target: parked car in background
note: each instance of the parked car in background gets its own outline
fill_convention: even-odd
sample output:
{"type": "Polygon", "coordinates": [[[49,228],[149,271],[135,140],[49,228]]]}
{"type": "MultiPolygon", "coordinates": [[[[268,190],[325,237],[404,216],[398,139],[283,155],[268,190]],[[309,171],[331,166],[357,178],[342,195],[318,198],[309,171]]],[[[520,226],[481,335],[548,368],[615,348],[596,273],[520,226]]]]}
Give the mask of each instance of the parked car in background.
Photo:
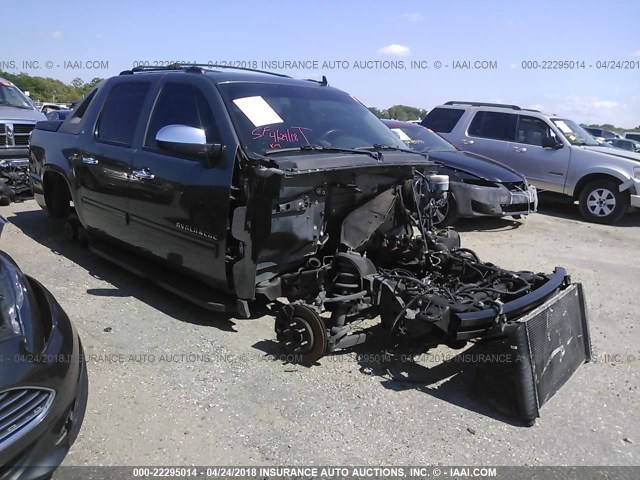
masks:
{"type": "Polygon", "coordinates": [[[51,121],[60,120],[65,120],[70,113],[73,111],[69,109],[61,109],[59,110],[54,110],[50,111],[46,114],[46,118],[51,121]]]}
{"type": "Polygon", "coordinates": [[[529,184],[524,177],[512,169],[488,158],[477,154],[461,151],[436,133],[416,123],[388,120],[382,120],[410,149],[429,154],[429,159],[439,164],[438,173],[448,175],[450,180],[450,194],[444,199],[438,200],[433,221],[439,227],[450,225],[460,217],[476,217],[489,216],[493,217],[510,216],[518,217],[537,211],[537,193],[535,187],[529,184]]]}
{"type": "Polygon", "coordinates": [[[28,149],[30,134],[34,127],[36,122],[46,118],[42,113],[38,111],[28,97],[16,86],[7,80],[0,78],[0,205],[5,205],[13,201],[31,197],[32,193],[28,173],[28,149]]]}
{"type": "Polygon", "coordinates": [[[628,139],[607,139],[606,142],[613,147],[633,152],[640,152],[640,142],[634,140],[628,139]]]}
{"type": "Polygon", "coordinates": [[[508,166],[521,173],[541,191],[554,192],[579,203],[580,213],[589,221],[610,224],[615,223],[623,217],[629,205],[640,208],[640,154],[599,145],[590,134],[571,120],[512,105],[472,102],[450,101],[431,110],[423,121],[423,125],[439,133],[458,148],[484,155],[508,166]]]}
{"type": "Polygon", "coordinates": [[[640,141],[640,132],[626,132],[623,134],[623,138],[637,141],[640,141]]]}
{"type": "Polygon", "coordinates": [[[65,104],[56,103],[52,103],[46,102],[48,103],[43,103],[39,105],[39,110],[46,115],[48,113],[52,111],[67,110],[69,110],[69,107],[65,104]]]}
{"type": "MultiPolygon", "coordinates": [[[[0,250],[0,393],[0,477],[4,479],[21,479],[48,478],[61,463],[77,436],[84,418],[88,395],[88,383],[87,368],[80,339],[70,320],[50,292],[36,280],[22,273],[11,257],[0,250]]],[[[6,221],[0,216],[0,234],[6,221]]]]}
{"type": "Polygon", "coordinates": [[[593,136],[597,138],[605,139],[609,139],[622,138],[620,134],[612,131],[600,128],[588,127],[584,127],[582,128],[593,136]]]}

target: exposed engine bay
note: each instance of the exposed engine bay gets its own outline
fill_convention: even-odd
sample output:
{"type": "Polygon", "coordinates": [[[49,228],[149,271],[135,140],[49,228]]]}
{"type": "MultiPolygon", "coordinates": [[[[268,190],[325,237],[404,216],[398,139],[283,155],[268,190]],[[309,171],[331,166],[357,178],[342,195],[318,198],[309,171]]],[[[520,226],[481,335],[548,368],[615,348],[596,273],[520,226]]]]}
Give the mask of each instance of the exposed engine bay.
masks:
{"type": "Polygon", "coordinates": [[[28,168],[28,159],[5,159],[0,161],[0,205],[8,205],[12,202],[21,201],[27,199],[32,198],[32,192],[28,168]]]}
{"type": "Polygon", "coordinates": [[[380,318],[379,328],[395,341],[429,348],[441,344],[461,349],[470,339],[510,339],[525,354],[530,347],[529,336],[548,339],[538,358],[530,357],[530,365],[541,364],[539,375],[521,376],[525,380],[522,411],[528,422],[537,415],[538,409],[591,353],[581,285],[572,284],[565,268],[557,267],[553,273],[536,273],[529,271],[511,271],[481,260],[474,251],[461,247],[459,235],[453,230],[435,230],[431,223],[431,213],[436,201],[447,195],[448,181],[446,176],[428,175],[415,170],[413,179],[388,189],[349,213],[342,223],[338,252],[312,255],[298,271],[278,276],[276,281],[259,283],[256,291],[271,298],[276,319],[275,332],[285,351],[301,363],[312,364],[328,352],[361,344],[371,336],[369,331],[358,330],[357,326],[366,320],[380,318]],[[576,335],[579,339],[576,351],[549,375],[549,365],[563,358],[557,356],[557,348],[567,349],[576,335]],[[570,290],[576,302],[561,309],[556,304],[570,290]],[[541,315],[547,320],[526,323],[535,315],[541,315]],[[549,382],[544,381],[544,374],[558,377],[549,382]],[[540,399],[531,392],[540,387],[540,399]],[[555,331],[550,331],[554,320],[559,326],[555,331]],[[535,323],[537,330],[525,330],[535,323]]]}
{"type": "Polygon", "coordinates": [[[393,336],[421,339],[425,344],[444,343],[461,346],[467,340],[484,335],[539,304],[550,294],[570,283],[565,271],[561,267],[553,274],[508,271],[490,263],[482,262],[472,250],[461,248],[459,235],[452,229],[438,231],[432,228],[429,210],[436,200],[447,195],[448,177],[439,175],[426,176],[416,170],[414,180],[389,189],[345,216],[340,234],[340,251],[333,255],[309,257],[305,266],[295,273],[281,276],[281,295],[291,302],[277,307],[276,333],[289,353],[299,355],[303,362],[312,363],[328,351],[365,342],[365,334],[351,335],[353,328],[362,321],[379,315],[383,324],[393,336]],[[299,326],[299,315],[307,319],[299,326]]]}

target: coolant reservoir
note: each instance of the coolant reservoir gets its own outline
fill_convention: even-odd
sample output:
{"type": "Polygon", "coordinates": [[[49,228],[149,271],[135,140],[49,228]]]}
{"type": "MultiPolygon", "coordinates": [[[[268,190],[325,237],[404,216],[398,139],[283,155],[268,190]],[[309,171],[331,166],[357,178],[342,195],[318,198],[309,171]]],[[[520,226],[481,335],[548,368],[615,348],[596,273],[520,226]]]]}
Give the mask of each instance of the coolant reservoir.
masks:
{"type": "Polygon", "coordinates": [[[449,175],[432,175],[428,177],[429,188],[433,194],[448,192],[449,188],[449,175]]]}

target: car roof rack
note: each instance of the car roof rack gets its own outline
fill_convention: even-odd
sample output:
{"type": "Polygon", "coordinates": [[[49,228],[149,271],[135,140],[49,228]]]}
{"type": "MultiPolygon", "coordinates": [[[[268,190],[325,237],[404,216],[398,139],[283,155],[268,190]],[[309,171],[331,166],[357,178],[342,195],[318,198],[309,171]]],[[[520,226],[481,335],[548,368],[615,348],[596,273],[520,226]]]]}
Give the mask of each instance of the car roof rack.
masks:
{"type": "Polygon", "coordinates": [[[306,79],[306,81],[308,81],[318,83],[323,86],[328,86],[328,81],[326,77],[326,76],[323,75],[321,80],[313,79],[306,79]]]}
{"type": "Polygon", "coordinates": [[[477,106],[492,107],[503,108],[507,108],[515,110],[522,110],[537,111],[535,110],[527,109],[523,109],[517,105],[494,103],[477,102],[461,101],[448,101],[443,105],[462,105],[477,106]]]}
{"type": "Polygon", "coordinates": [[[248,68],[231,66],[227,65],[211,64],[185,63],[176,63],[165,66],[138,66],[131,69],[122,71],[119,75],[131,75],[136,73],[147,72],[172,71],[184,71],[188,73],[203,73],[206,71],[213,71],[219,69],[230,69],[260,73],[287,78],[292,78],[286,75],[267,71],[248,68]]]}

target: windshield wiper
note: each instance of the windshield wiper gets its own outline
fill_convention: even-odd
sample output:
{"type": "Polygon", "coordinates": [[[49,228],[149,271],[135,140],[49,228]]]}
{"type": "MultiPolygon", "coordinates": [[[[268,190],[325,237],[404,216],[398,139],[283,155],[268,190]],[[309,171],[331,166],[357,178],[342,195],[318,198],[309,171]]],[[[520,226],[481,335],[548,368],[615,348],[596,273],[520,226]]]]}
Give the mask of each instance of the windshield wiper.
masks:
{"type": "Polygon", "coordinates": [[[302,145],[298,147],[284,148],[265,151],[264,155],[266,156],[279,153],[300,152],[300,151],[307,152],[311,151],[325,153],[341,153],[364,154],[368,155],[377,160],[382,160],[382,156],[379,152],[375,152],[359,149],[353,149],[333,147],[326,147],[318,145],[302,145]]]}
{"type": "Polygon", "coordinates": [[[398,151],[403,152],[423,155],[423,152],[413,150],[406,148],[396,147],[388,145],[376,144],[369,147],[359,147],[358,150],[369,150],[367,151],[375,150],[398,151]]]}

